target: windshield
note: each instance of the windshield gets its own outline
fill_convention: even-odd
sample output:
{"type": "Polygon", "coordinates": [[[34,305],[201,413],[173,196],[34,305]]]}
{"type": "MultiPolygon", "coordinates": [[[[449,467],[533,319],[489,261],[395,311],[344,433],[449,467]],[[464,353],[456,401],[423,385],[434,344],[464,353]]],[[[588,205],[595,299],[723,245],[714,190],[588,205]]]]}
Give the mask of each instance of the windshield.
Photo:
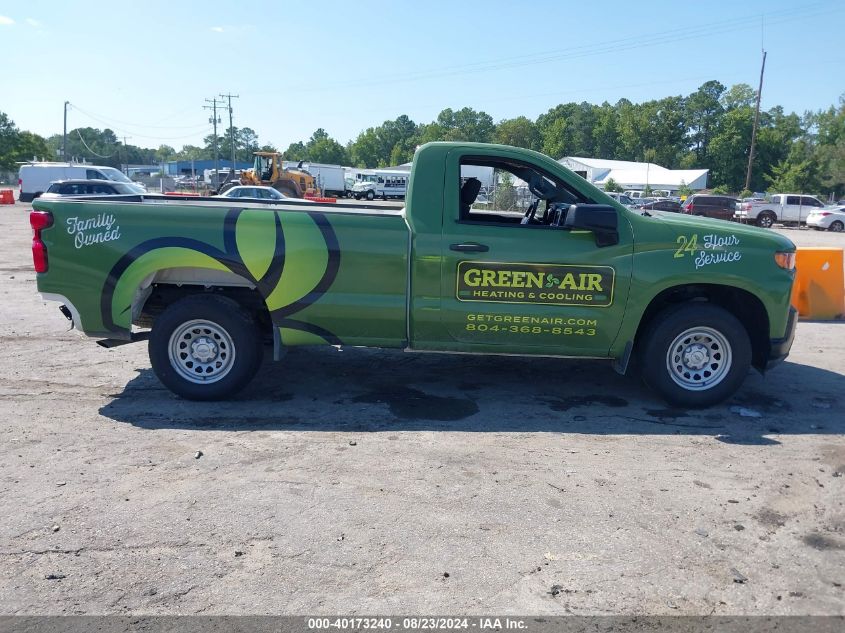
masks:
{"type": "Polygon", "coordinates": [[[118,182],[133,183],[125,174],[114,168],[108,167],[103,167],[98,170],[109,179],[118,182]]]}

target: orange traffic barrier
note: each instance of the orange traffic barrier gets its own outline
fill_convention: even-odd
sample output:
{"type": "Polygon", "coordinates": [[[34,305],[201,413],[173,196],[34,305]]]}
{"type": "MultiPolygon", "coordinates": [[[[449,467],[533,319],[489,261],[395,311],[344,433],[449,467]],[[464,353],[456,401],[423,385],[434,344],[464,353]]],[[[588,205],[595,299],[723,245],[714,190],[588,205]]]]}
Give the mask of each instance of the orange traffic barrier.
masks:
{"type": "Polygon", "coordinates": [[[791,298],[792,304],[799,311],[799,316],[807,319],[828,320],[840,318],[845,314],[845,273],[843,273],[843,249],[817,247],[796,249],[796,276],[791,298]]]}
{"type": "Polygon", "coordinates": [[[304,199],[316,202],[323,203],[336,203],[338,198],[328,197],[321,197],[305,194],[303,197],[304,199]]]}
{"type": "Polygon", "coordinates": [[[14,196],[14,192],[10,189],[0,190],[0,204],[15,204],[14,196]]]}

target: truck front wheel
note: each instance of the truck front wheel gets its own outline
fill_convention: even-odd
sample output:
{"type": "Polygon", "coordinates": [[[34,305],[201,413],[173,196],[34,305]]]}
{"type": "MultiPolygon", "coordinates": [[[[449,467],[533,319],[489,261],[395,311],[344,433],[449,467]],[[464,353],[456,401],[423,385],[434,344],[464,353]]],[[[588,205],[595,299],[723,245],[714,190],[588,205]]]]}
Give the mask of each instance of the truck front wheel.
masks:
{"type": "Polygon", "coordinates": [[[772,212],[768,211],[764,211],[759,214],[756,221],[757,226],[765,228],[771,228],[775,221],[776,217],[772,212]]]}
{"type": "Polygon", "coordinates": [[[748,372],[751,360],[751,346],[748,333],[736,317],[722,308],[711,304],[695,302],[670,308],[655,316],[638,346],[643,378],[647,385],[673,405],[696,408],[714,405],[730,397],[740,386],[748,372]]]}
{"type": "Polygon", "coordinates": [[[375,196],[375,194],[372,190],[368,190],[366,194],[366,198],[369,202],[370,201],[374,200],[375,196]]]}
{"type": "Polygon", "coordinates": [[[209,295],[192,295],[173,303],[156,318],[149,341],[149,355],[152,367],[159,380],[173,393],[190,400],[220,400],[230,397],[243,388],[254,376],[261,362],[263,351],[258,329],[252,316],[236,302],[225,297],[209,295]]]}

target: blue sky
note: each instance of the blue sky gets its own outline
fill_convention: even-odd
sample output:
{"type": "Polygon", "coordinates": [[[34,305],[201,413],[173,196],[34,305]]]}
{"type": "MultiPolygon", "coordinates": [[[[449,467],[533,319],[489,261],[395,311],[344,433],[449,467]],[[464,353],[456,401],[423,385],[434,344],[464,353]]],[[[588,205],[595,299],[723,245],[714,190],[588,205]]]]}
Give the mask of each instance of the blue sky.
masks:
{"type": "Polygon", "coordinates": [[[522,114],[534,118],[562,101],[639,101],[692,92],[706,80],[757,85],[763,40],[768,55],[762,107],[778,105],[795,112],[829,107],[845,92],[845,54],[841,36],[845,5],[843,1],[789,2],[783,0],[598,2],[432,0],[275,2],[84,2],[0,0],[0,57],[4,62],[0,106],[20,127],[45,135],[62,132],[62,103],[69,100],[68,130],[80,126],[109,127],[132,144],[143,146],[197,144],[210,129],[204,99],[228,92],[234,94],[235,125],[253,127],[261,140],[282,148],[322,127],[344,144],[364,129],[405,113],[418,122],[430,122],[442,108],[468,106],[488,112],[496,121],[522,114]]]}

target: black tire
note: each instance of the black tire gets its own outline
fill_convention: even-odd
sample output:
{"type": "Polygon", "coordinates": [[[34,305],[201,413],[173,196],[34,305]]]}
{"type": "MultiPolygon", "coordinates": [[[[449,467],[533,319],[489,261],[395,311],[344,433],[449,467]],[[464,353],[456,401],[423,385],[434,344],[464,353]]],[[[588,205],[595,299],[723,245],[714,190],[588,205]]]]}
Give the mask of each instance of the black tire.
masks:
{"type": "Polygon", "coordinates": [[[369,202],[370,201],[374,200],[375,196],[375,194],[373,190],[368,190],[366,194],[366,198],[369,202]]]}
{"type": "Polygon", "coordinates": [[[777,218],[776,218],[775,214],[769,211],[762,211],[757,217],[756,221],[756,225],[763,228],[771,228],[777,218]]]}
{"type": "Polygon", "coordinates": [[[222,195],[227,191],[240,184],[233,181],[225,183],[217,190],[216,195],[222,195]]]}
{"type": "MultiPolygon", "coordinates": [[[[236,302],[225,297],[210,295],[192,295],[173,303],[156,318],[150,337],[148,351],[153,370],[163,385],[177,395],[190,400],[210,401],[226,399],[241,390],[253,378],[259,367],[264,353],[258,328],[253,317],[236,302]],[[210,342],[216,351],[214,362],[204,364],[198,360],[191,366],[196,357],[188,355],[187,343],[178,338],[174,343],[174,354],[181,343],[186,353],[178,352],[185,360],[171,359],[171,339],[187,327],[190,331],[185,337],[196,336],[195,343],[206,346],[210,342]],[[202,370],[215,371],[215,362],[227,369],[220,378],[205,375],[202,370]],[[198,371],[197,380],[208,380],[208,382],[193,382],[182,375],[191,370],[198,371]],[[199,322],[195,327],[188,325],[193,321],[199,322]],[[200,323],[210,324],[207,328],[200,323]]],[[[199,350],[209,354],[207,347],[199,350]]]]}
{"type": "Polygon", "coordinates": [[[696,302],[671,307],[655,315],[638,343],[638,355],[644,382],[672,405],[693,408],[707,407],[721,402],[733,395],[745,379],[751,363],[751,345],[748,333],[740,321],[725,309],[711,304],[696,302]],[[693,357],[693,364],[700,362],[702,367],[690,368],[685,359],[690,360],[687,354],[702,354],[706,356],[693,357]],[[673,347],[676,351],[674,369],[670,369],[670,351],[673,347]],[[696,339],[691,335],[683,339],[688,331],[697,331],[704,338],[696,339]],[[718,381],[707,387],[708,380],[714,380],[718,376],[718,381]]]}
{"type": "Polygon", "coordinates": [[[287,197],[294,198],[298,198],[300,197],[298,192],[294,186],[287,182],[278,182],[271,186],[275,189],[287,197]]]}
{"type": "Polygon", "coordinates": [[[845,231],[845,224],[841,221],[837,220],[832,222],[828,229],[829,231],[836,232],[841,232],[845,231]]]}
{"type": "Polygon", "coordinates": [[[355,201],[356,200],[361,200],[361,195],[359,194],[354,194],[355,201]]]}

